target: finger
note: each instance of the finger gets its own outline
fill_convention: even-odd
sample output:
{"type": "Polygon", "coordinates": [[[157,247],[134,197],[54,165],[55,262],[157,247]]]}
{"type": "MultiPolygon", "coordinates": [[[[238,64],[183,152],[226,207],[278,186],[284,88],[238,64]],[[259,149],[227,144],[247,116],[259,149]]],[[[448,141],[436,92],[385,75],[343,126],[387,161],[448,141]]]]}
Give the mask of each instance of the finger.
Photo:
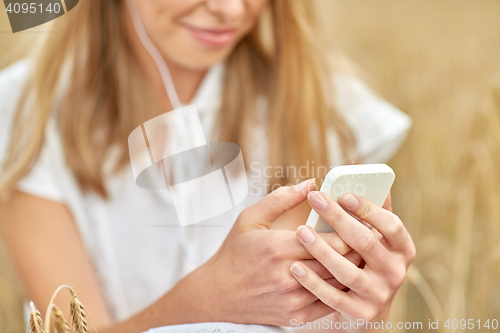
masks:
{"type": "Polygon", "coordinates": [[[353,250],[347,254],[346,253],[345,258],[352,262],[356,267],[360,267],[360,266],[363,261],[362,257],[355,251],[353,250]]]}
{"type": "Polygon", "coordinates": [[[283,295],[285,301],[288,301],[291,308],[294,309],[301,309],[312,303],[316,302],[318,299],[316,296],[306,289],[291,275],[290,278],[294,280],[298,287],[297,289],[286,293],[286,295],[283,295]]]}
{"type": "MultiPolygon", "coordinates": [[[[297,311],[296,318],[305,318],[303,322],[306,323],[322,318],[336,311],[321,301],[318,300],[310,304],[309,304],[302,309],[297,311]]],[[[306,292],[310,293],[309,291],[306,292]]]]}
{"type": "MultiPolygon", "coordinates": [[[[306,265],[323,279],[327,279],[333,277],[332,273],[321,264],[318,260],[314,259],[310,259],[306,260],[297,260],[306,265]]],[[[351,262],[357,267],[364,261],[358,253],[354,251],[350,251],[349,253],[345,255],[345,258],[351,262]]]]}
{"type": "Polygon", "coordinates": [[[330,232],[328,233],[318,233],[331,247],[341,255],[345,255],[351,251],[351,247],[344,242],[337,232],[330,232]]]}
{"type": "MultiPolygon", "coordinates": [[[[331,272],[326,269],[320,262],[315,259],[311,260],[300,260],[300,262],[307,266],[319,276],[326,281],[331,285],[336,288],[340,290],[344,290],[348,288],[342,284],[333,276],[331,272]]],[[[364,263],[362,258],[356,251],[351,251],[345,255],[345,258],[352,262],[355,266],[361,268],[362,263],[364,263]]]]}
{"type": "Polygon", "coordinates": [[[311,260],[297,260],[307,266],[319,276],[323,279],[328,279],[333,277],[332,273],[325,268],[323,264],[321,264],[318,260],[314,259],[309,259],[311,260]]]}
{"type": "Polygon", "coordinates": [[[255,204],[249,207],[241,213],[249,217],[245,219],[240,219],[246,224],[256,229],[269,229],[274,221],[285,212],[295,207],[305,200],[309,192],[315,188],[315,179],[310,179],[298,184],[294,186],[286,186],[280,187],[269,194],[255,204]]]}
{"type": "MultiPolygon", "coordinates": [[[[331,285],[333,287],[334,287],[339,290],[344,291],[344,292],[349,290],[349,288],[341,284],[336,278],[332,277],[333,278],[324,279],[324,281],[331,285]]],[[[314,297],[316,297],[315,295],[314,297]]]]}
{"type": "MultiPolygon", "coordinates": [[[[318,233],[333,249],[342,255],[348,254],[352,249],[341,239],[337,232],[332,232],[328,233],[318,233]]],[[[288,244],[289,248],[287,252],[292,258],[299,259],[314,259],[306,249],[295,241],[295,233],[293,236],[293,241],[287,241],[286,244],[288,244]]]]}
{"type": "Polygon", "coordinates": [[[382,208],[359,196],[352,194],[346,194],[341,196],[340,200],[344,208],[351,212],[358,217],[372,225],[382,235],[389,246],[397,251],[405,250],[412,243],[408,241],[410,237],[401,220],[393,213],[382,208]]]}
{"type": "MultiPolygon", "coordinates": [[[[278,258],[283,260],[287,259],[295,261],[298,260],[315,260],[315,257],[308,252],[297,240],[296,232],[289,230],[271,230],[274,235],[268,239],[273,245],[273,247],[277,250],[275,254],[278,258]],[[274,246],[279,238],[279,246],[274,246]]],[[[335,235],[327,235],[328,240],[327,241],[330,246],[338,252],[345,255],[351,251],[347,251],[348,247],[335,232],[335,235]]]]}
{"type": "Polygon", "coordinates": [[[387,210],[392,212],[392,204],[391,193],[390,191],[382,207],[383,208],[387,210]]]}
{"type": "Polygon", "coordinates": [[[327,282],[322,279],[306,266],[296,262],[289,268],[292,274],[302,286],[308,290],[327,306],[341,313],[350,313],[354,304],[349,294],[337,289],[333,287],[327,282]]]}
{"type": "MultiPolygon", "coordinates": [[[[316,259],[296,240],[296,233],[292,231],[288,230],[272,230],[275,235],[273,239],[280,239],[280,248],[276,255],[283,259],[301,260],[305,260],[316,259]]],[[[321,233],[327,238],[326,240],[331,247],[338,252],[344,255],[352,251],[338,235],[337,233],[333,232],[331,233],[321,233]]]]}
{"type": "MultiPolygon", "coordinates": [[[[288,282],[288,278],[285,278],[286,286],[285,291],[289,294],[293,294],[296,299],[299,303],[304,304],[313,302],[318,299],[312,294],[301,286],[299,282],[291,275],[288,282]],[[307,294],[309,297],[304,296],[307,294]]],[[[298,260],[310,269],[321,278],[337,289],[342,290],[346,289],[347,287],[343,285],[334,278],[330,272],[320,263],[316,260],[298,260]]]]}
{"type": "Polygon", "coordinates": [[[366,284],[367,280],[365,273],[350,261],[338,253],[329,246],[323,238],[319,237],[315,231],[308,226],[300,226],[297,230],[297,238],[302,245],[343,285],[355,291],[359,291],[363,289],[366,284]]]}
{"type": "MultiPolygon", "coordinates": [[[[296,239],[296,233],[289,230],[271,230],[269,235],[272,237],[266,237],[266,244],[261,244],[267,249],[266,252],[269,255],[274,256],[277,262],[285,260],[303,260],[314,259],[314,258],[296,239]]],[[[255,236],[254,242],[262,241],[261,237],[255,236]]],[[[260,232],[268,232],[267,231],[257,231],[260,232]]]]}
{"type": "Polygon", "coordinates": [[[366,263],[370,262],[375,265],[379,265],[387,260],[388,251],[368,228],[351,216],[334,201],[326,195],[317,191],[313,191],[308,194],[309,202],[313,209],[327,222],[332,226],[343,240],[363,258],[366,263]]]}

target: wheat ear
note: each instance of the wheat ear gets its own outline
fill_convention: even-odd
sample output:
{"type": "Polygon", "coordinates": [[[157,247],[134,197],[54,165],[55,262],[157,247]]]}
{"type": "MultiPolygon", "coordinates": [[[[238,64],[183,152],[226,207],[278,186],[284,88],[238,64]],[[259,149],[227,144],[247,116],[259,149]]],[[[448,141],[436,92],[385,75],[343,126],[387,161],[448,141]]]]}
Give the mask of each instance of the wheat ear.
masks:
{"type": "Polygon", "coordinates": [[[73,326],[75,333],[89,333],[90,331],[85,310],[82,304],[78,298],[76,292],[72,288],[68,288],[71,295],[72,300],[71,298],[70,313],[72,318],[73,326]]]}
{"type": "Polygon", "coordinates": [[[45,323],[45,331],[50,333],[51,329],[51,320],[53,315],[54,319],[54,323],[53,325],[55,333],[71,333],[70,327],[61,310],[57,306],[56,304],[50,304],[47,310],[46,318],[45,323]]]}
{"type": "MultiPolygon", "coordinates": [[[[50,327],[50,321],[51,317],[50,314],[51,310],[56,307],[54,301],[58,293],[63,289],[67,289],[71,295],[70,314],[74,332],[77,333],[90,333],[89,325],[87,319],[87,315],[85,309],[83,305],[78,298],[77,294],[70,286],[66,285],[60,285],[54,293],[50,301],[50,305],[46,315],[46,320],[45,325],[48,332],[47,327],[50,327]]],[[[58,320],[56,315],[54,312],[55,319],[58,320]]]]}
{"type": "Polygon", "coordinates": [[[53,307],[54,321],[54,325],[55,333],[70,333],[70,327],[61,310],[55,305],[53,307]]]}
{"type": "Polygon", "coordinates": [[[53,310],[54,314],[54,330],[58,333],[70,333],[70,330],[68,322],[64,316],[64,315],[60,309],[55,305],[53,310]]]}
{"type": "Polygon", "coordinates": [[[43,324],[40,312],[37,310],[33,302],[30,302],[30,322],[29,320],[30,328],[30,332],[33,333],[44,333],[43,324]]]}

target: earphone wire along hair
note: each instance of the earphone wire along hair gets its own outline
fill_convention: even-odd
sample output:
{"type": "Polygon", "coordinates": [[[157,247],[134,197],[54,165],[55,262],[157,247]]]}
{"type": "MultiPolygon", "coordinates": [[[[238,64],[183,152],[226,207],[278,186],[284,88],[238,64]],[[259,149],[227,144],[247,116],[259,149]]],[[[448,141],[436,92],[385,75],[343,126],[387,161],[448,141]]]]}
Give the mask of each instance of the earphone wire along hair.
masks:
{"type": "MultiPolygon", "coordinates": [[[[183,107],[182,103],[180,101],[176,90],[169,70],[162,56],[147,34],[136,6],[135,0],[126,0],[127,6],[132,19],[134,28],[141,43],[153,59],[160,73],[164,86],[173,109],[177,109],[183,107]]],[[[193,264],[197,265],[201,264],[199,257],[193,248],[189,243],[185,228],[180,227],[178,230],[181,246],[187,257],[193,264]]]]}
{"type": "Polygon", "coordinates": [[[170,102],[174,109],[180,108],[183,106],[180,101],[169,70],[164,60],[159,51],[150,39],[145,29],[135,3],[135,0],[126,0],[127,4],[133,23],[134,28],[142,44],[153,59],[159,71],[170,102]]]}

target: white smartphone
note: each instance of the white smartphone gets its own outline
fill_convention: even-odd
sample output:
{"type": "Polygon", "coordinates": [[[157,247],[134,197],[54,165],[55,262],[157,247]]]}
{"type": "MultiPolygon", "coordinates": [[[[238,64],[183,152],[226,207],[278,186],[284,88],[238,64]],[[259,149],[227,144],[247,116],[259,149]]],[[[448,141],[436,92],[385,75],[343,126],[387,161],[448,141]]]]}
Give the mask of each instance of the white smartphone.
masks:
{"type": "MultiPolygon", "coordinates": [[[[319,191],[326,194],[333,200],[337,202],[339,197],[345,193],[354,193],[368,200],[381,207],[384,203],[389,193],[395,178],[394,172],[387,164],[361,164],[359,165],[347,165],[334,167],[328,172],[322,185],[319,191]]],[[[312,209],[306,224],[318,232],[331,232],[335,231],[333,227],[323,219],[312,209]]]]}

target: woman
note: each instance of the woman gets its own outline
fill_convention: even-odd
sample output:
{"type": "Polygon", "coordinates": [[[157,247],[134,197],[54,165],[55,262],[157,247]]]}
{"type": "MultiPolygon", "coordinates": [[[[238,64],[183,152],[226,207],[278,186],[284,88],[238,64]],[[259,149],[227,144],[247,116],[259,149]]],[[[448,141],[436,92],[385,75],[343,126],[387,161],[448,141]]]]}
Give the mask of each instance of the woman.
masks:
{"type": "Polygon", "coordinates": [[[354,161],[367,162],[384,161],[395,153],[410,126],[409,118],[380,99],[350,74],[332,71],[315,26],[316,20],[309,1],[223,0],[137,0],[129,7],[124,0],[102,1],[82,1],[68,16],[55,22],[55,34],[50,35],[34,58],[14,65],[0,74],[2,91],[0,152],[4,162],[0,191],[6,198],[0,210],[1,227],[27,294],[42,310],[47,305],[51,292],[64,283],[77,289],[99,332],[136,332],[159,326],[195,322],[220,321],[290,326],[291,320],[309,322],[328,315],[338,323],[354,318],[385,319],[395,294],[414,255],[413,242],[401,222],[390,210],[389,200],[383,209],[347,196],[343,206],[377,228],[370,231],[314,189],[314,181],[309,180],[294,186],[282,187],[265,196],[260,190],[250,194],[244,204],[207,222],[204,228],[175,228],[177,216],[167,190],[142,190],[135,184],[129,165],[127,138],[133,129],[155,116],[172,110],[176,105],[166,92],[158,68],[139,38],[131,15],[139,15],[146,33],[168,67],[181,104],[196,104],[207,139],[237,143],[244,153],[250,177],[259,181],[257,188],[269,190],[280,184],[297,183],[299,176],[262,173],[266,167],[334,166],[354,161]],[[307,202],[340,233],[318,235],[304,226],[293,232],[306,219],[309,209],[307,202]]]}

